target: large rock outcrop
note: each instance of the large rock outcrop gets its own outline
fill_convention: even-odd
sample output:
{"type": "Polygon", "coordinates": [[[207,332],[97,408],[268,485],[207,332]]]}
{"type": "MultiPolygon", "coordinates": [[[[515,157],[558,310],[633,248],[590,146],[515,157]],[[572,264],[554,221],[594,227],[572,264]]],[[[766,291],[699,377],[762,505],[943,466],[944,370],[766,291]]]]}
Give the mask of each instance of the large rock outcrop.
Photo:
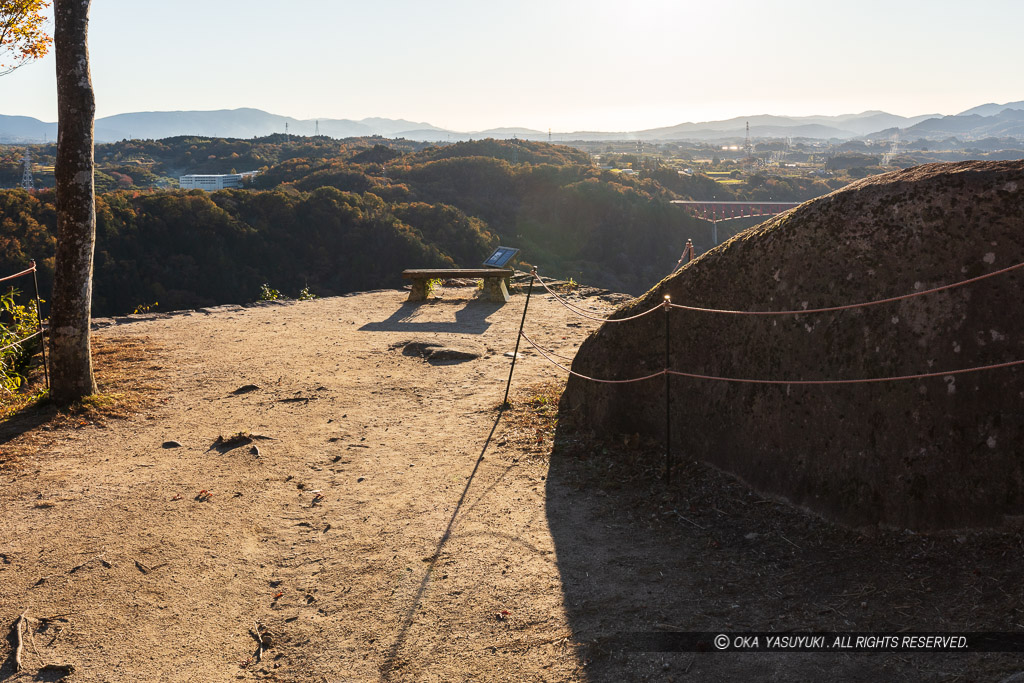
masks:
{"type": "MultiPolygon", "coordinates": [[[[917,380],[847,385],[755,385],[672,377],[672,416],[677,458],[703,460],[736,475],[760,491],[786,498],[848,525],[881,524],[922,530],[999,525],[1024,513],[1024,365],[994,370],[917,380]]],[[[876,300],[953,283],[1024,262],[1024,162],[967,162],[926,165],[866,179],[752,228],[697,259],[614,315],[622,318],[659,305],[667,293],[675,303],[749,311],[805,309],[876,300]]],[[[1024,359],[1024,269],[955,288],[897,302],[839,312],[782,316],[737,316],[674,310],[670,313],[672,369],[714,376],[767,379],[821,379],[890,377],[974,367],[1024,359]]],[[[665,414],[663,378],[627,385],[596,384],[571,377],[562,406],[599,433],[663,435],[665,414]]],[[[665,313],[658,312],[634,321],[604,324],[580,348],[572,369],[586,375],[611,379],[645,375],[664,368],[665,313]]]]}

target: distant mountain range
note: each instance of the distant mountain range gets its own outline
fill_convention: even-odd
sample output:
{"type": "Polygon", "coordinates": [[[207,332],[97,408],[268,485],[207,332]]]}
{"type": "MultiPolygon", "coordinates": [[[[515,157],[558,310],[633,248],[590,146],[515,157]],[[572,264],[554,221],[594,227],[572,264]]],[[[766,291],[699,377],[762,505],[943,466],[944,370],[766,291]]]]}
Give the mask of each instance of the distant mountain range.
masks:
{"type": "MultiPolygon", "coordinates": [[[[301,120],[290,117],[276,115],[257,109],[244,108],[232,110],[153,112],[127,113],[96,119],[95,133],[97,142],[111,142],[130,138],[155,139],[184,135],[235,138],[248,138],[286,132],[297,135],[308,136],[314,135],[319,127],[319,134],[337,138],[377,135],[392,137],[409,130],[415,130],[428,134],[434,131],[445,132],[431,124],[381,118],[368,118],[359,121],[344,119],[301,120]]],[[[43,122],[33,118],[0,115],[0,141],[25,141],[38,142],[56,139],[57,124],[43,122]]]]}
{"type": "MultiPolygon", "coordinates": [[[[96,120],[96,138],[98,142],[111,142],[129,138],[157,139],[182,135],[217,137],[250,138],[282,133],[310,136],[316,133],[336,138],[378,135],[424,141],[456,141],[491,137],[536,140],[573,141],[639,140],[652,141],[689,140],[720,140],[744,138],[748,122],[751,136],[757,138],[789,137],[823,139],[886,138],[897,132],[903,140],[957,137],[968,139],[991,137],[1024,137],[1024,100],[1000,105],[991,103],[978,106],[953,116],[935,114],[905,117],[874,111],[836,116],[816,116],[796,117],[759,115],[628,132],[585,131],[550,133],[524,128],[500,128],[471,132],[451,131],[426,123],[383,118],[302,120],[248,108],[229,110],[125,113],[96,120]]],[[[56,140],[57,125],[29,117],[0,115],[0,143],[37,143],[56,140]]]]}
{"type": "MultiPolygon", "coordinates": [[[[951,137],[958,137],[965,140],[991,138],[1024,138],[1024,101],[1003,105],[983,105],[958,115],[927,119],[907,128],[899,130],[900,139],[945,139],[951,137]],[[978,112],[996,112],[991,114],[984,114],[978,112]]],[[[874,138],[883,138],[895,133],[897,129],[891,129],[873,134],[867,137],[874,138]]]]}

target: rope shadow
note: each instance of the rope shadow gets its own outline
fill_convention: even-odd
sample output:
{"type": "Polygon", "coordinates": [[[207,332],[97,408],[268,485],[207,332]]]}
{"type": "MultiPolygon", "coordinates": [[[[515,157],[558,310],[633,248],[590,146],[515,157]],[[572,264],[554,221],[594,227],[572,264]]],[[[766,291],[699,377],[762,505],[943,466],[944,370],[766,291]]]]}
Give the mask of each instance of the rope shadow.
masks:
{"type": "Polygon", "coordinates": [[[389,647],[387,656],[379,669],[383,680],[390,681],[398,655],[406,641],[416,613],[420,606],[438,561],[454,530],[456,520],[465,502],[476,475],[504,414],[504,408],[501,408],[487,437],[446,527],[428,564],[415,596],[403,620],[394,643],[389,647]]]}

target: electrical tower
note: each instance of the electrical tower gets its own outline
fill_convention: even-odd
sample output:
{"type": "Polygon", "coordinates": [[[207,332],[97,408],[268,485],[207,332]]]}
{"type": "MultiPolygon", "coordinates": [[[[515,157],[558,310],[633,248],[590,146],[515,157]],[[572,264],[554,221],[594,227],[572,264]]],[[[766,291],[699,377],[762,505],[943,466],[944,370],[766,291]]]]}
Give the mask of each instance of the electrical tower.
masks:
{"type": "Polygon", "coordinates": [[[891,165],[893,159],[899,152],[899,134],[897,130],[892,136],[889,151],[882,155],[881,165],[886,166],[891,165]]]}
{"type": "Polygon", "coordinates": [[[26,147],[25,155],[22,160],[23,166],[23,171],[21,184],[22,188],[28,191],[34,190],[34,181],[32,171],[32,162],[30,150],[26,147]]]}
{"type": "Polygon", "coordinates": [[[753,151],[750,134],[749,120],[746,124],[746,133],[744,145],[744,153],[746,158],[751,159],[753,156],[753,151]]]}
{"type": "Polygon", "coordinates": [[[319,128],[319,122],[320,121],[316,120],[315,127],[315,136],[319,137],[320,133],[319,128]]]}
{"type": "Polygon", "coordinates": [[[289,127],[288,122],[285,122],[285,134],[286,136],[290,133],[288,133],[289,127]]]}

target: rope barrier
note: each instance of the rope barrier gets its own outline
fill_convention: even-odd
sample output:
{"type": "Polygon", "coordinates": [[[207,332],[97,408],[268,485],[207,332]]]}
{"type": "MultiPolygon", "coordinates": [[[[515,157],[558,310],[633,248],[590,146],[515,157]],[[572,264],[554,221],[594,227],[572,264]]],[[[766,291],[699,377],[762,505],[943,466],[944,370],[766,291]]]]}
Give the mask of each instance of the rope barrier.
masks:
{"type": "Polygon", "coordinates": [[[0,278],[0,282],[2,282],[18,278],[35,272],[36,270],[35,264],[29,268],[25,270],[15,274],[8,276],[0,278]]]}
{"type": "Polygon", "coordinates": [[[32,259],[29,268],[18,273],[0,278],[0,283],[28,275],[32,275],[36,314],[36,323],[37,331],[1,348],[0,352],[17,347],[23,343],[37,336],[41,337],[40,351],[43,361],[43,372],[47,390],[50,386],[46,355],[45,332],[42,324],[41,305],[38,282],[36,261],[32,259]]]}
{"type": "MultiPolygon", "coordinates": [[[[665,376],[665,406],[666,418],[665,447],[666,451],[665,476],[666,485],[671,485],[672,461],[671,436],[671,393],[670,380],[673,375],[686,378],[747,384],[778,385],[835,385],[879,383],[945,377],[1024,365],[1024,360],[1019,360],[940,372],[931,372],[897,376],[852,379],[784,380],[725,377],[670,370],[670,335],[669,314],[673,308],[697,312],[758,316],[775,315],[793,315],[842,311],[904,300],[962,286],[1019,269],[1024,267],[1023,262],[1014,265],[961,281],[899,296],[847,305],[784,311],[743,311],[689,306],[672,303],[669,296],[665,296],[663,304],[633,316],[615,319],[600,317],[568,302],[552,290],[533,269],[532,275],[554,299],[567,309],[582,317],[601,322],[624,322],[637,319],[661,309],[665,310],[665,369],[647,376],[621,380],[606,380],[583,375],[561,364],[552,357],[559,355],[542,348],[523,331],[526,314],[525,306],[516,344],[518,350],[519,339],[524,339],[547,361],[561,370],[582,380],[606,384],[630,384],[665,376]]],[[[564,360],[572,360],[564,356],[558,356],[564,360]]],[[[508,392],[506,387],[506,405],[508,392]]]]}
{"type": "Polygon", "coordinates": [[[612,380],[593,378],[573,371],[560,364],[552,358],[525,333],[521,331],[520,335],[524,339],[532,346],[547,360],[551,363],[569,374],[585,380],[601,383],[614,384],[622,384],[639,382],[665,375],[666,371],[662,370],[650,375],[642,377],[623,380],[612,380]]]}
{"type": "Polygon", "coordinates": [[[677,304],[670,304],[674,308],[697,312],[742,315],[764,316],[769,315],[787,315],[832,312],[866,307],[908,299],[962,286],[1024,267],[1024,263],[1019,263],[1014,265],[969,279],[921,291],[883,299],[846,305],[808,309],[777,311],[745,311],[696,307],[677,304]]]}
{"type": "Polygon", "coordinates": [[[23,343],[37,336],[39,336],[43,333],[41,331],[37,331],[29,335],[22,338],[15,342],[2,347],[0,347],[0,351],[4,351],[8,349],[20,346],[23,343]]]}
{"type": "Polygon", "coordinates": [[[551,356],[555,353],[544,350],[523,332],[522,337],[552,364],[570,374],[586,380],[604,383],[628,383],[642,381],[666,374],[696,379],[739,383],[779,385],[828,385],[876,383],[950,376],[1015,366],[1024,365],[1024,360],[1019,360],[970,368],[888,377],[847,379],[803,380],[760,379],[727,377],[684,372],[666,369],[654,374],[629,380],[605,380],[593,378],[576,372],[558,363],[551,356]]]}
{"type": "Polygon", "coordinates": [[[572,304],[562,298],[547,286],[539,276],[536,276],[541,285],[561,304],[568,309],[581,316],[595,321],[615,323],[634,320],[642,317],[659,309],[656,308],[646,311],[637,315],[624,318],[614,319],[606,318],[592,315],[583,309],[572,304]]]}
{"type": "Polygon", "coordinates": [[[546,349],[545,352],[550,356],[557,358],[561,360],[572,362],[575,358],[562,355],[549,349],[546,349]]]}
{"type": "MultiPolygon", "coordinates": [[[[568,361],[573,360],[542,348],[523,331],[526,315],[525,305],[516,345],[518,351],[519,340],[524,339],[547,361],[567,374],[588,381],[605,384],[630,384],[665,376],[665,403],[666,419],[665,446],[666,452],[665,477],[666,485],[671,485],[672,461],[671,436],[671,379],[672,375],[694,379],[749,384],[776,385],[835,385],[879,383],[945,377],[1024,365],[1024,360],[1019,360],[939,372],[931,372],[897,376],[848,379],[786,380],[725,377],[670,370],[670,335],[669,314],[673,307],[689,311],[741,315],[793,315],[841,311],[894,302],[959,287],[991,277],[1024,268],[1023,262],[985,274],[950,284],[903,295],[849,305],[786,311],[743,311],[697,307],[673,304],[667,294],[662,304],[636,315],[617,319],[599,317],[569,303],[552,290],[533,269],[532,275],[556,301],[577,315],[600,322],[624,322],[638,319],[659,309],[665,310],[665,369],[646,376],[620,380],[610,380],[591,377],[574,371],[555,360],[554,355],[568,361]]],[[[506,387],[506,405],[509,392],[506,387]]],[[[516,352],[513,358],[513,369],[515,362],[516,352]]]]}
{"type": "Polygon", "coordinates": [[[829,385],[877,383],[950,376],[1015,366],[1024,364],[1024,359],[1002,363],[940,372],[933,372],[890,377],[826,380],[773,380],[721,377],[669,370],[665,372],[671,375],[676,375],[690,378],[740,383],[786,385],[829,385]]]}
{"type": "MultiPolygon", "coordinates": [[[[876,300],[845,305],[805,309],[774,311],[747,311],[701,307],[678,304],[668,304],[673,308],[695,312],[736,315],[765,316],[775,316],[834,312],[867,307],[909,299],[955,288],[1023,268],[1024,262],[961,281],[912,293],[876,300]]],[[[599,317],[565,300],[547,286],[539,275],[534,275],[541,284],[560,304],[582,317],[601,322],[624,322],[637,319],[657,310],[661,305],[636,315],[617,319],[599,317]]]]}

